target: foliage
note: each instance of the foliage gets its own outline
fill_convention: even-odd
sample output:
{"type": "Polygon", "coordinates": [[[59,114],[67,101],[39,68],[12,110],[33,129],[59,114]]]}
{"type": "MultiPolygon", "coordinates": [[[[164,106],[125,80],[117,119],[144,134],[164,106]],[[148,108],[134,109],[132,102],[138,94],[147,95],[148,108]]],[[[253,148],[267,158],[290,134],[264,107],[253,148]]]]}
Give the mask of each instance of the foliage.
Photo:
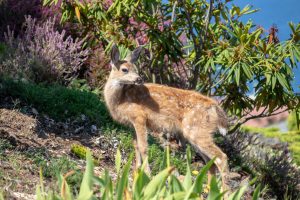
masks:
{"type": "Polygon", "coordinates": [[[299,124],[300,124],[298,120],[297,122],[297,119],[296,114],[298,113],[293,112],[289,114],[288,121],[288,130],[291,131],[295,131],[299,130],[299,124]]]}
{"type": "Polygon", "coordinates": [[[83,50],[82,47],[84,40],[74,40],[71,36],[66,36],[65,31],[59,32],[54,28],[55,23],[54,19],[48,19],[45,23],[37,24],[36,19],[26,16],[24,25],[25,30],[21,37],[15,38],[14,36],[14,32],[9,29],[5,35],[5,43],[8,49],[6,53],[0,57],[0,62],[1,74],[6,74],[18,79],[23,78],[36,82],[57,82],[67,84],[78,75],[79,71],[81,68],[89,53],[89,49],[83,50]]]}
{"type": "Polygon", "coordinates": [[[60,1],[50,0],[44,0],[45,6],[60,5],[62,14],[61,22],[76,21],[87,35],[91,35],[90,40],[92,46],[99,41],[108,50],[113,42],[131,49],[135,46],[147,42],[146,46],[150,51],[153,58],[146,68],[140,69],[145,78],[153,82],[163,83],[196,89],[206,94],[221,97],[223,106],[227,108],[229,113],[241,117],[246,116],[248,112],[261,107],[267,108],[254,116],[244,118],[237,123],[232,132],[249,119],[277,114],[283,108],[289,110],[299,109],[299,100],[294,93],[291,83],[294,77],[293,71],[300,59],[300,24],[290,23],[291,36],[288,40],[279,42],[276,27],[272,27],[268,33],[261,27],[251,21],[243,22],[240,17],[258,11],[250,6],[242,8],[230,4],[231,1],[208,1],[203,0],[189,1],[118,1],[104,1],[100,2],[90,1],[64,0],[60,1]],[[255,98],[249,98],[251,92],[255,98]]]}
{"type": "MultiPolygon", "coordinates": [[[[291,199],[298,199],[300,193],[299,189],[300,183],[300,168],[294,163],[287,145],[288,144],[280,142],[277,138],[267,138],[259,134],[240,132],[236,132],[230,135],[229,135],[222,139],[218,143],[227,155],[228,155],[229,159],[235,163],[235,165],[239,165],[257,177],[257,181],[270,188],[269,192],[273,193],[279,199],[284,199],[286,195],[291,199]]],[[[271,131],[266,133],[272,133],[271,131]]]]}
{"type": "MultiPolygon", "coordinates": [[[[204,179],[205,175],[210,167],[213,163],[213,160],[203,167],[201,171],[195,179],[194,181],[186,179],[191,179],[190,170],[187,170],[185,181],[181,182],[177,177],[173,175],[174,167],[171,167],[167,159],[170,155],[166,153],[164,170],[163,170],[153,177],[149,177],[144,171],[144,167],[134,172],[132,183],[129,182],[130,174],[129,172],[132,160],[132,156],[130,156],[128,162],[124,165],[122,171],[120,163],[122,159],[119,151],[116,157],[116,169],[118,173],[117,180],[113,181],[107,170],[104,173],[101,177],[95,176],[93,172],[93,163],[91,154],[88,150],[86,169],[81,185],[78,197],[76,199],[97,199],[96,196],[102,199],[184,199],[192,199],[202,196],[204,179]],[[101,191],[95,191],[93,185],[99,185],[101,191]]],[[[36,194],[38,200],[65,199],[75,199],[70,191],[70,188],[65,180],[70,176],[70,172],[64,176],[61,175],[59,180],[60,194],[51,193],[45,194],[43,182],[39,185],[38,185],[36,194]]],[[[208,195],[208,199],[221,199],[224,193],[221,193],[216,178],[213,178],[210,184],[211,189],[208,195]]],[[[238,199],[240,200],[247,186],[244,186],[229,196],[229,200],[238,199]]],[[[253,199],[259,199],[259,187],[254,194],[253,199]]],[[[187,168],[189,168],[190,159],[187,155],[187,168]]]]}

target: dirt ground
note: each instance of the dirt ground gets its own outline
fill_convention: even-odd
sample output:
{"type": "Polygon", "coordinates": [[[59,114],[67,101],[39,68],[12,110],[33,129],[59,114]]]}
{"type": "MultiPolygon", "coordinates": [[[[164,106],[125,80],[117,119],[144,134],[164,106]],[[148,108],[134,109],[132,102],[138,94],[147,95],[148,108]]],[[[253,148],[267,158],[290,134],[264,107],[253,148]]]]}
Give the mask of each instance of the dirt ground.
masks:
{"type": "MultiPolygon", "coordinates": [[[[44,115],[39,114],[35,108],[29,106],[23,105],[19,102],[18,105],[8,98],[4,101],[2,100],[0,106],[0,142],[1,146],[0,167],[0,186],[1,190],[5,195],[7,199],[33,199],[36,187],[40,183],[39,174],[39,166],[36,166],[32,158],[25,155],[31,152],[35,153],[42,149],[46,152],[43,159],[49,160],[52,158],[57,158],[65,156],[76,162],[79,168],[83,171],[85,166],[84,161],[72,155],[71,150],[71,144],[80,144],[90,148],[95,156],[101,157],[99,165],[95,167],[95,173],[100,175],[104,168],[109,169],[113,167],[114,163],[115,141],[109,141],[101,135],[101,131],[94,125],[90,125],[85,116],[83,115],[78,119],[72,120],[67,120],[64,122],[58,122],[44,115]]],[[[52,178],[44,178],[44,185],[51,187],[55,187],[56,181],[56,177],[52,178]]]]}

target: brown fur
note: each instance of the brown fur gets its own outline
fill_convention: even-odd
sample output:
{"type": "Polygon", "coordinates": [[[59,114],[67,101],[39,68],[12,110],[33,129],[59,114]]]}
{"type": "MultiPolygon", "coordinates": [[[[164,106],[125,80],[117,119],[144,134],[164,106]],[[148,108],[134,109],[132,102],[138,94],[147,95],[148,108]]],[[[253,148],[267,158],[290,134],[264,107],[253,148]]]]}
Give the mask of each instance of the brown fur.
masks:
{"type": "Polygon", "coordinates": [[[218,128],[227,128],[227,119],[223,110],[219,107],[217,102],[213,99],[193,91],[183,90],[156,84],[146,84],[140,85],[136,84],[136,80],[140,78],[135,71],[134,64],[129,61],[119,61],[112,65],[112,70],[104,89],[105,100],[111,115],[113,119],[123,124],[133,126],[136,132],[136,137],[134,141],[134,145],[136,150],[136,162],[139,167],[147,155],[147,130],[161,132],[176,133],[190,143],[203,158],[207,162],[216,156],[215,165],[209,172],[215,174],[217,170],[221,174],[223,189],[227,188],[225,181],[225,177],[228,172],[227,157],[214,143],[213,138],[213,134],[218,128]],[[121,68],[127,68],[128,72],[124,73],[121,68]]]}

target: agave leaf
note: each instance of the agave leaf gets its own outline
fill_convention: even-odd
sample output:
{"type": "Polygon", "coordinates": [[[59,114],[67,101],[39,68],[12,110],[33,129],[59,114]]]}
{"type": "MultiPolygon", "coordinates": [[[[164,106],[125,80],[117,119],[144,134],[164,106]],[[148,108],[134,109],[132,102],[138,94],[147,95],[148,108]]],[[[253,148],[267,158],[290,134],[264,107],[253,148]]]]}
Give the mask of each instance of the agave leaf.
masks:
{"type": "Polygon", "coordinates": [[[123,195],[128,183],[129,176],[129,172],[130,168],[133,158],[133,154],[131,154],[128,161],[125,166],[121,177],[117,184],[117,190],[116,188],[117,194],[117,198],[118,200],[122,200],[123,195]]]}
{"type": "Polygon", "coordinates": [[[240,200],[247,188],[247,185],[246,185],[242,187],[233,193],[229,196],[228,200],[240,200]]]}
{"type": "Polygon", "coordinates": [[[154,197],[161,189],[161,188],[165,183],[166,185],[166,180],[171,173],[174,169],[174,167],[169,167],[162,171],[153,178],[145,188],[144,193],[143,191],[144,197],[144,199],[150,199],[154,197]]]}
{"type": "Polygon", "coordinates": [[[187,158],[186,162],[187,166],[185,178],[183,184],[182,184],[186,191],[190,188],[191,188],[192,184],[192,178],[190,166],[191,160],[191,153],[190,146],[188,146],[186,150],[186,154],[187,158]]]}
{"type": "Polygon", "coordinates": [[[105,181],[99,177],[95,176],[94,175],[93,180],[94,184],[99,185],[102,187],[105,187],[105,181]]]}
{"type": "Polygon", "coordinates": [[[252,197],[252,200],[258,200],[260,195],[261,190],[261,186],[259,183],[258,185],[255,189],[252,197]]]}
{"type": "Polygon", "coordinates": [[[103,194],[101,199],[112,199],[113,197],[113,187],[111,178],[107,170],[105,170],[103,177],[104,183],[104,187],[103,192],[100,192],[103,194]]]}
{"type": "Polygon", "coordinates": [[[213,176],[211,180],[210,186],[210,190],[207,200],[217,200],[221,199],[222,195],[221,193],[220,195],[220,191],[218,185],[217,180],[215,176],[213,176]]]}
{"type": "Polygon", "coordinates": [[[93,162],[92,155],[89,149],[86,153],[86,169],[83,178],[80,188],[78,200],[84,200],[91,199],[93,194],[92,186],[93,182],[93,175],[94,177],[93,170],[94,167],[93,162]]]}
{"type": "Polygon", "coordinates": [[[194,192],[200,194],[202,192],[204,179],[208,171],[214,163],[215,159],[214,157],[214,159],[210,160],[201,170],[197,177],[196,176],[196,180],[195,180],[193,188],[194,188],[194,192]]]}
{"type": "Polygon", "coordinates": [[[184,187],[183,186],[179,180],[173,175],[171,175],[170,182],[170,186],[173,194],[174,193],[185,191],[184,187]]]}
{"type": "Polygon", "coordinates": [[[165,198],[165,200],[182,200],[185,196],[186,192],[182,191],[181,192],[177,192],[170,195],[165,198]]]}
{"type": "Polygon", "coordinates": [[[143,170],[139,170],[136,174],[134,179],[133,188],[133,194],[135,199],[140,199],[141,194],[142,196],[142,191],[145,187],[150,181],[149,177],[147,175],[143,170]]]}

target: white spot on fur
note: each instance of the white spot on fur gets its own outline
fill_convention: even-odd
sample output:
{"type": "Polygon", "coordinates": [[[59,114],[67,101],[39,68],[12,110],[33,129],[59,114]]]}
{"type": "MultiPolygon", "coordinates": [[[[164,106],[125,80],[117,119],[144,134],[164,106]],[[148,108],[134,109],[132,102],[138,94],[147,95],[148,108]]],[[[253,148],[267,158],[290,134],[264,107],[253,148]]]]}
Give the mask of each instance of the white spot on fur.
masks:
{"type": "Polygon", "coordinates": [[[222,163],[221,159],[217,158],[216,160],[216,164],[221,164],[222,163]]]}
{"type": "Polygon", "coordinates": [[[227,129],[223,127],[221,127],[219,126],[218,128],[221,135],[225,136],[227,133],[227,129]]]}

